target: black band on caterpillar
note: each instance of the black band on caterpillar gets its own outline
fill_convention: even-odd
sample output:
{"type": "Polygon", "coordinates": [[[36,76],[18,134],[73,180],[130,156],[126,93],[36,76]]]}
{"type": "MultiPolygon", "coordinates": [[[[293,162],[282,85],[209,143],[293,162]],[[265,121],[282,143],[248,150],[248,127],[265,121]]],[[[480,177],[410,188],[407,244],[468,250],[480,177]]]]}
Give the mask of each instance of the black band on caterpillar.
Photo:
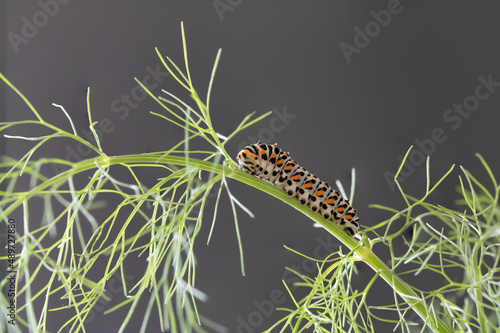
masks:
{"type": "Polygon", "coordinates": [[[240,169],[266,181],[284,190],[290,197],[297,197],[300,203],[304,205],[308,204],[314,212],[320,212],[325,219],[330,219],[352,236],[358,232],[359,228],[359,218],[356,213],[347,200],[342,197],[339,192],[331,188],[328,184],[306,170],[290,157],[288,153],[280,149],[276,144],[272,145],[259,143],[247,146],[239,152],[237,159],[239,163],[240,169]]]}

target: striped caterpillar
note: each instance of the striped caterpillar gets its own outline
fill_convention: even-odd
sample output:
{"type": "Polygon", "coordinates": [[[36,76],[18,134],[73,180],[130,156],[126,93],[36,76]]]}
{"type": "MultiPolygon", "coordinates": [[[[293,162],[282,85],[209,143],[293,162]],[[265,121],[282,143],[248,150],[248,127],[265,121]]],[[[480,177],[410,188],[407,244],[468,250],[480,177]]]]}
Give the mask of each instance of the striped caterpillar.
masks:
{"type": "Polygon", "coordinates": [[[297,197],[300,203],[304,205],[308,204],[314,212],[320,212],[323,217],[332,221],[352,236],[358,232],[359,228],[359,218],[356,213],[347,200],[342,197],[338,191],[331,188],[326,182],[322,181],[316,176],[310,173],[290,157],[288,153],[280,149],[277,144],[271,145],[258,142],[258,143],[247,146],[239,152],[237,158],[240,169],[268,182],[284,190],[291,197],[297,197]]]}

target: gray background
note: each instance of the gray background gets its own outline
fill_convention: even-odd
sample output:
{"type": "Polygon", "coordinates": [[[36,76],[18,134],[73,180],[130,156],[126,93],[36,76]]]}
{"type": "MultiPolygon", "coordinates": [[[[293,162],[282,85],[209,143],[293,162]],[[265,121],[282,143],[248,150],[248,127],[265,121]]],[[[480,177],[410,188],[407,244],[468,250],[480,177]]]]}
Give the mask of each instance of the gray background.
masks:
{"type": "MultiPolygon", "coordinates": [[[[453,164],[463,165],[485,179],[474,153],[481,153],[496,172],[500,162],[497,148],[500,92],[496,90],[459,124],[444,117],[448,109],[474,95],[480,76],[500,82],[500,49],[498,41],[500,3],[496,2],[402,1],[386,26],[374,25],[373,10],[377,13],[393,5],[394,1],[213,1],[115,1],[61,1],[56,11],[21,43],[17,45],[7,38],[1,60],[6,75],[30,100],[45,118],[62,126],[67,121],[51,103],[63,104],[75,121],[77,130],[82,133],[87,129],[86,89],[91,86],[91,100],[94,120],[110,119],[113,129],[101,137],[104,150],[110,155],[164,150],[180,140],[183,132],[149,114],[150,110],[160,112],[160,108],[137,92],[133,77],[144,78],[159,62],[154,47],[178,62],[182,60],[180,21],[185,23],[192,74],[203,95],[206,88],[217,49],[224,49],[212,94],[212,117],[218,131],[227,135],[243,117],[254,110],[259,115],[274,109],[274,115],[236,137],[227,149],[235,156],[243,144],[262,139],[279,145],[310,170],[331,183],[337,178],[349,187],[351,167],[356,168],[357,181],[355,205],[364,225],[371,226],[388,216],[367,206],[373,202],[403,208],[404,202],[386,179],[386,172],[395,172],[401,155],[414,143],[431,141],[433,131],[441,128],[441,142],[434,142],[430,152],[434,181],[453,164]],[[341,50],[341,42],[355,45],[356,27],[363,29],[372,27],[372,37],[348,60],[341,50]],[[128,108],[120,101],[123,95],[136,96],[128,108]],[[224,12],[215,10],[216,3],[227,5],[224,12]],[[290,115],[285,123],[282,119],[284,110],[290,115]]],[[[229,328],[230,332],[262,331],[281,317],[274,309],[260,310],[256,304],[267,304],[271,293],[281,290],[286,266],[302,265],[303,259],[285,250],[283,244],[312,256],[317,248],[329,238],[326,232],[312,227],[308,219],[283,204],[241,184],[232,182],[232,192],[257,216],[253,220],[241,212],[240,221],[246,264],[246,277],[241,276],[234,227],[227,202],[222,206],[211,244],[207,246],[203,243],[210,225],[206,223],[197,249],[199,264],[196,286],[209,295],[210,302],[199,306],[203,314],[229,328]],[[249,323],[249,329],[238,328],[239,319],[249,323]]],[[[51,1],[8,1],[0,16],[9,36],[23,36],[24,22],[43,18],[43,4],[51,1]]],[[[1,114],[10,121],[34,117],[12,91],[7,91],[1,114]]],[[[410,194],[423,195],[425,167],[418,162],[421,153],[414,153],[414,169],[403,184],[410,194]]],[[[71,142],[53,142],[44,154],[75,159],[88,158],[71,142]]],[[[437,204],[452,205],[457,196],[454,190],[459,173],[457,169],[432,199],[437,204]]],[[[87,329],[116,331],[122,318],[120,313],[107,315],[97,312],[87,329]]],[[[162,89],[179,92],[171,78],[159,76],[155,93],[160,95],[162,89]]],[[[27,146],[9,141],[6,145],[8,155],[21,157],[27,146]]],[[[391,301],[392,293],[380,283],[380,295],[372,295],[377,304],[391,301]]],[[[358,268],[360,285],[372,274],[362,263],[358,268]]],[[[137,331],[141,320],[130,324],[129,332],[137,331]]],[[[52,329],[57,328],[62,318],[55,317],[52,329]]],[[[112,302],[123,300],[122,294],[115,294],[112,302]]],[[[151,320],[150,326],[153,331],[159,327],[151,320]]],[[[288,298],[281,306],[292,306],[288,298]]],[[[314,276],[306,267],[304,273],[314,276]]]]}

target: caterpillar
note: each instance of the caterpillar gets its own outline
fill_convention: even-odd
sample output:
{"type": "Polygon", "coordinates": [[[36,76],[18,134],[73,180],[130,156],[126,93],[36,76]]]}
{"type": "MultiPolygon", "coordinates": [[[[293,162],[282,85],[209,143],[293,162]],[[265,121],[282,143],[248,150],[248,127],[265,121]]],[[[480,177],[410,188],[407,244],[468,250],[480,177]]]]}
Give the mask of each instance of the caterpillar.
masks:
{"type": "Polygon", "coordinates": [[[342,197],[338,191],[331,188],[328,184],[309,172],[290,157],[288,153],[282,150],[275,144],[271,145],[260,142],[247,146],[237,154],[240,169],[263,180],[267,181],[285,191],[289,197],[297,197],[302,206],[308,204],[312,211],[321,213],[324,219],[331,220],[348,233],[353,236],[359,231],[359,218],[356,212],[351,206],[348,201],[342,197]]]}

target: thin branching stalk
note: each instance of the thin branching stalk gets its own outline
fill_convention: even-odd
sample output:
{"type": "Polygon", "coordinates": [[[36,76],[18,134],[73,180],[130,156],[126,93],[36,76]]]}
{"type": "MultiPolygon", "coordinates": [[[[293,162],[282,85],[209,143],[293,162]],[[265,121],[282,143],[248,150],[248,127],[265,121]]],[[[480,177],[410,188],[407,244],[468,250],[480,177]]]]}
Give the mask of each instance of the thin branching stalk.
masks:
{"type": "MultiPolygon", "coordinates": [[[[162,110],[151,115],[183,129],[185,135],[167,150],[155,153],[108,156],[102,149],[90,108],[90,88],[87,95],[87,113],[94,144],[77,134],[71,115],[60,105],[54,104],[68,120],[69,131],[46,122],[31,103],[0,73],[0,78],[22,98],[36,119],[0,123],[0,130],[14,130],[18,126],[41,126],[51,133],[38,137],[11,135],[7,138],[37,142],[20,160],[4,159],[1,163],[0,212],[4,221],[22,211],[22,232],[16,232],[17,244],[23,249],[13,257],[0,257],[19,269],[17,310],[26,314],[18,317],[18,324],[46,332],[53,312],[73,310],[59,331],[85,332],[85,325],[99,299],[106,299],[107,286],[113,278],[119,278],[125,300],[110,307],[105,313],[128,308],[118,332],[124,332],[131,321],[136,319],[141,299],[149,297],[142,319],[141,332],[146,332],[153,311],[158,311],[161,329],[173,332],[204,332],[224,329],[198,312],[197,301],[206,301],[206,295],[195,287],[196,267],[195,245],[204,221],[211,221],[207,244],[213,233],[220,202],[226,192],[233,214],[241,261],[241,272],[245,274],[242,240],[238,223],[239,209],[253,216],[230,188],[230,179],[244,183],[272,196],[296,209],[322,226],[345,246],[347,254],[340,250],[317,262],[318,276],[314,279],[299,274],[302,287],[309,289],[309,294],[301,299],[294,296],[289,285],[285,284],[295,308],[283,309],[287,314],[266,332],[279,328],[298,333],[312,328],[316,332],[371,332],[376,321],[392,321],[396,328],[409,332],[411,325],[417,324],[436,332],[468,331],[475,327],[489,333],[500,321],[494,310],[499,308],[499,268],[498,185],[487,163],[479,157],[494,185],[492,193],[465,169],[460,184],[466,211],[457,211],[428,203],[428,198],[452,171],[452,166],[433,186],[430,180],[430,160],[426,164],[427,177],[424,195],[419,199],[406,194],[397,178],[411,150],[406,155],[394,179],[407,207],[399,209],[376,205],[390,214],[389,218],[361,231],[360,235],[354,238],[276,187],[242,171],[226,149],[226,144],[243,130],[267,116],[270,112],[254,119],[251,113],[232,132],[224,136],[213,127],[209,105],[216,70],[221,57],[220,49],[216,56],[205,101],[200,98],[190,73],[185,30],[181,26],[184,70],[155,50],[173,79],[186,90],[189,101],[165,91],[165,96],[156,96],[136,79],[162,110]],[[38,148],[58,138],[69,138],[92,149],[97,156],[73,163],[55,158],[32,159],[38,148]],[[373,284],[381,278],[394,293],[394,304],[376,307],[366,303],[373,284]],[[405,275],[428,273],[440,275],[447,283],[437,290],[421,290],[406,282],[405,275]],[[355,289],[356,269],[354,263],[364,263],[374,271],[373,279],[360,290],[355,289]],[[118,198],[119,202],[103,220],[97,220],[92,212],[108,197],[118,198]],[[164,176],[148,187],[137,173],[139,169],[161,171],[164,176]],[[44,201],[43,224],[39,225],[30,215],[31,204],[38,198],[44,201]],[[131,284],[129,258],[141,259],[146,270],[131,284]],[[391,255],[391,261],[383,261],[373,250],[376,244],[387,247],[391,255]],[[403,238],[408,250],[398,257],[393,245],[397,238],[403,238]],[[63,171],[49,177],[41,172],[47,166],[56,166],[63,171]],[[450,269],[463,269],[464,275],[460,283],[450,276],[450,269]],[[191,148],[194,139],[209,145],[210,149],[196,151],[191,148]],[[379,310],[396,312],[398,320],[386,319],[378,314],[379,310]],[[17,188],[21,177],[30,177],[29,189],[17,188]],[[30,287],[35,282],[44,281],[45,287],[37,292],[30,287]],[[130,180],[117,179],[117,169],[124,170],[130,180]],[[207,204],[214,205],[213,216],[205,216],[207,204]],[[66,301],[63,306],[53,307],[53,300],[58,298],[66,301]],[[404,239],[405,231],[412,228],[412,239],[404,239]],[[406,319],[410,313],[415,313],[421,321],[406,319]],[[217,192],[215,201],[209,203],[211,190],[217,192]],[[43,302],[42,310],[34,308],[32,302],[43,302]],[[131,227],[138,223],[141,227],[130,233],[131,227]],[[98,270],[101,279],[91,279],[98,270]]],[[[2,294],[0,305],[5,306],[10,301],[2,294]]],[[[354,170],[350,199],[354,194],[354,170]]]]}

